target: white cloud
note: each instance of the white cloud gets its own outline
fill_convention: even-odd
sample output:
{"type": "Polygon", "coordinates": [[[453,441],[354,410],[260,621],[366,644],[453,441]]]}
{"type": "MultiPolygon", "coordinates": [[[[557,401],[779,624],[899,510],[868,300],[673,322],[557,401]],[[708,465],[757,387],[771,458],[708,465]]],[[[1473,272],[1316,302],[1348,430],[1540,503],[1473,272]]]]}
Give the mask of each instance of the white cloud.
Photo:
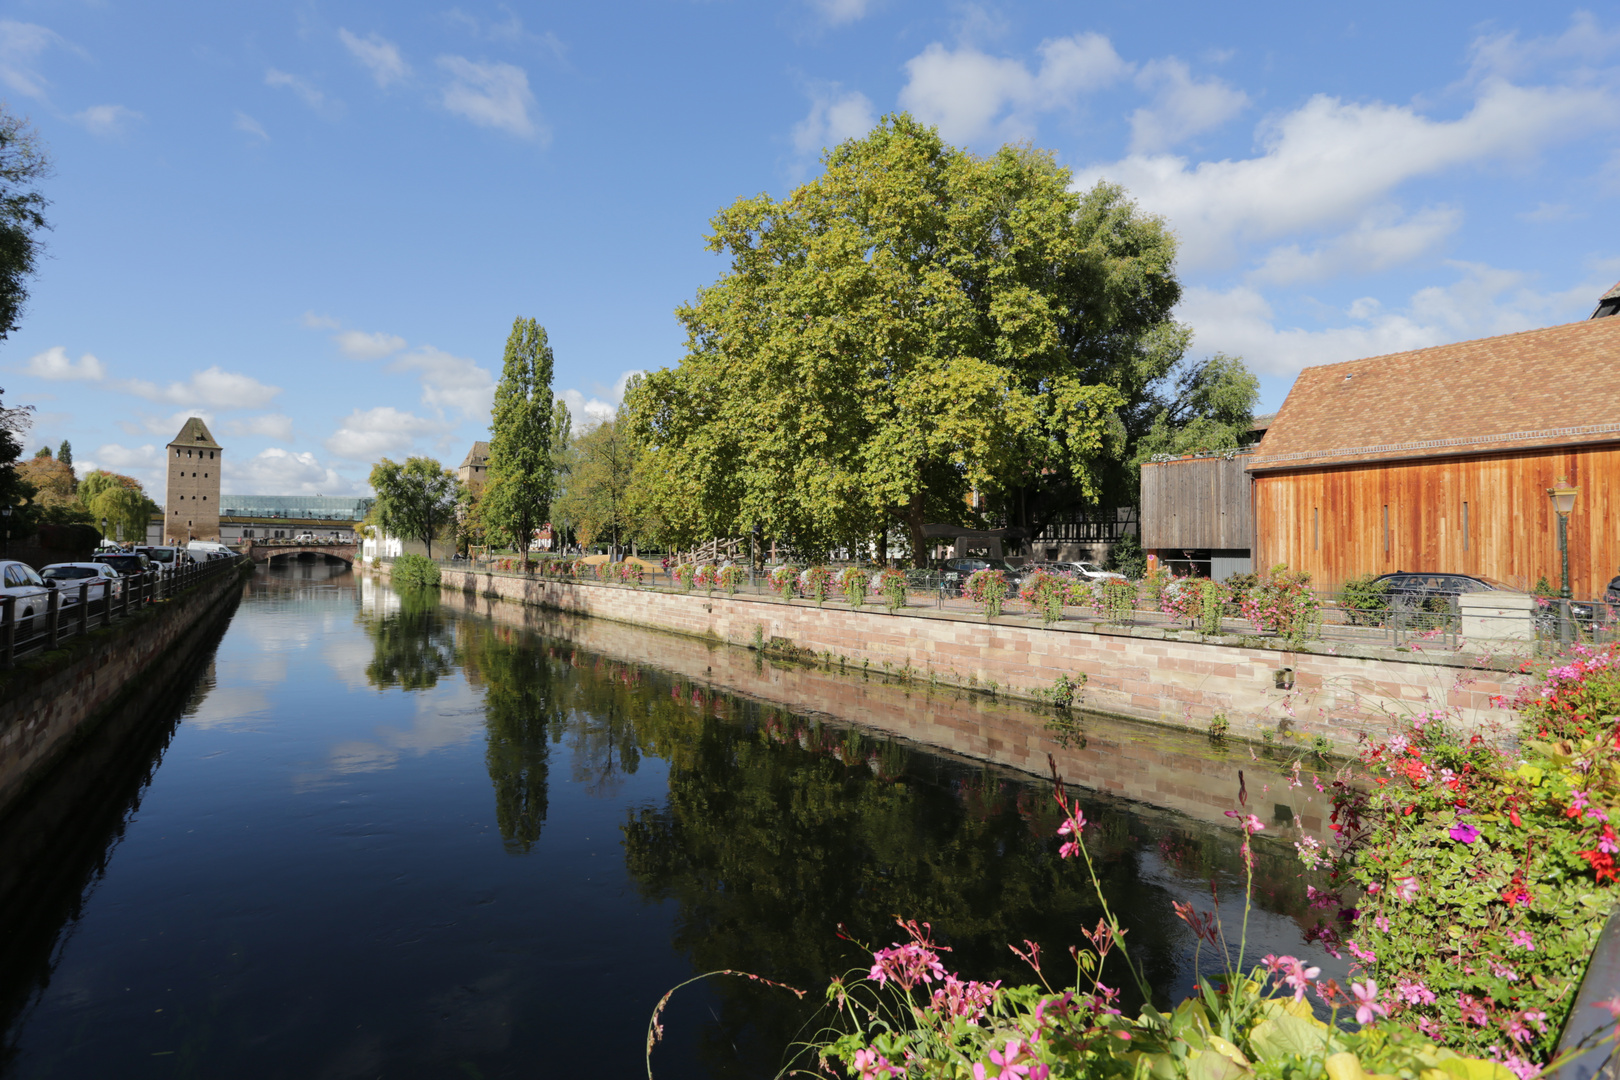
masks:
{"type": "Polygon", "coordinates": [[[1569,29],[1560,35],[1520,41],[1516,32],[1480,36],[1472,43],[1470,76],[1475,79],[1494,77],[1519,77],[1550,66],[1565,71],[1578,64],[1595,64],[1620,50],[1620,29],[1605,31],[1591,12],[1577,11],[1572,17],[1569,29]]]}
{"type": "Polygon", "coordinates": [[[495,380],[490,371],[477,365],[473,360],[455,355],[424,345],[397,359],[389,367],[395,371],[417,371],[422,383],[422,401],[436,410],[453,412],[466,419],[487,419],[491,411],[495,380]]]}
{"type": "Polygon", "coordinates": [[[191,417],[199,417],[212,428],[215,422],[214,414],[208,410],[196,408],[186,408],[165,416],[160,416],[143,412],[137,414],[138,420],[121,420],[118,425],[126,432],[132,435],[148,434],[158,436],[171,441],[183,427],[184,423],[191,417]]]}
{"type": "Polygon", "coordinates": [[[226,372],[216,365],[195,373],[185,382],[171,382],[165,388],[144,380],[128,380],[118,384],[121,389],[149,400],[184,405],[200,405],[223,409],[242,409],[263,407],[281,392],[279,388],[265,385],[248,375],[226,372]]]}
{"type": "Polygon", "coordinates": [[[441,434],[447,429],[445,424],[390,407],[378,407],[363,411],[356,409],[342,422],[342,426],[324,442],[328,451],[341,458],[360,461],[374,461],[385,456],[403,454],[411,448],[416,439],[441,434]]]}
{"type": "Polygon", "coordinates": [[[73,119],[93,135],[102,136],[117,136],[123,134],[129,124],[144,119],[143,114],[117,104],[92,106],[73,115],[73,119]]]}
{"type": "Polygon", "coordinates": [[[131,476],[141,483],[147,494],[158,502],[164,498],[165,466],[165,451],[163,447],[151,444],[129,447],[118,444],[104,444],[95,451],[94,456],[76,458],[75,467],[81,477],[92,471],[100,469],[131,476]]]}
{"type": "Polygon", "coordinates": [[[235,459],[227,454],[222,468],[222,491],[235,494],[260,494],[349,495],[362,493],[362,486],[342,476],[335,470],[323,464],[311,452],[296,452],[272,446],[247,459],[235,459]]]}
{"type": "Polygon", "coordinates": [[[291,418],[282,414],[272,413],[228,421],[223,428],[225,434],[236,437],[269,437],[284,441],[293,439],[293,424],[291,418]]]}
{"type": "Polygon", "coordinates": [[[967,44],[953,51],[936,42],[905,64],[909,80],[900,93],[900,104],[924,121],[938,126],[947,141],[973,141],[995,133],[1002,137],[1028,135],[1036,112],[1074,106],[1080,94],[1109,86],[1130,73],[1133,67],[1121,58],[1106,37],[1092,32],[1065,38],[1047,40],[1039,46],[1040,66],[1033,73],[1021,60],[992,57],[967,44]]]}
{"type": "Polygon", "coordinates": [[[535,138],[544,143],[550,136],[542,122],[537,122],[538,112],[524,69],[502,62],[478,63],[459,56],[441,56],[436,63],[453,78],[442,92],[442,104],[449,111],[465,117],[480,126],[495,128],[523,138],[535,138]]]}
{"type": "Polygon", "coordinates": [[[1254,158],[1193,163],[1179,156],[1135,154],[1111,165],[1090,167],[1077,173],[1076,186],[1084,189],[1103,178],[1123,184],[1147,211],[1163,214],[1179,233],[1182,265],[1194,267],[1231,261],[1242,244],[1350,222],[1405,182],[1453,168],[1495,159],[1520,159],[1555,141],[1575,137],[1620,114],[1607,90],[1585,87],[1521,87],[1494,80],[1483,87],[1470,111],[1456,120],[1434,121],[1405,106],[1348,103],[1325,95],[1315,96],[1300,108],[1262,126],[1263,154],[1254,158]]]}
{"type": "Polygon", "coordinates": [[[871,0],[809,0],[810,6],[819,13],[825,22],[834,26],[859,20],[865,17],[873,5],[871,0]]]}
{"type": "Polygon", "coordinates": [[[1346,275],[1371,273],[1404,264],[1427,254],[1456,231],[1463,217],[1458,209],[1447,207],[1428,208],[1403,219],[1396,208],[1385,206],[1370,212],[1351,230],[1308,251],[1295,244],[1272,249],[1249,277],[1251,281],[1288,285],[1346,275]]]}
{"type": "Polygon", "coordinates": [[[301,77],[272,68],[266,70],[265,85],[275,88],[284,88],[291,91],[312,110],[324,116],[331,117],[341,111],[341,103],[327,97],[323,92],[301,77]]]}
{"type": "Polygon", "coordinates": [[[76,361],[70,360],[63,346],[55,346],[30,358],[23,370],[30,375],[51,381],[101,381],[105,376],[105,365],[93,354],[85,353],[76,361]]]}
{"type": "Polygon", "coordinates": [[[49,82],[36,70],[35,62],[50,46],[57,45],[72,48],[59,34],[43,26],[11,20],[0,20],[0,82],[13,91],[24,96],[39,99],[46,98],[49,82]]]}
{"type": "Polygon", "coordinates": [[[1221,126],[1249,105],[1248,95],[1219,79],[1193,80],[1187,64],[1173,57],[1144,64],[1136,79],[1138,87],[1156,93],[1152,105],[1139,108],[1131,115],[1132,137],[1130,149],[1132,153],[1149,153],[1163,151],[1192,136],[1221,126]]]}
{"type": "Polygon", "coordinates": [[[317,330],[328,329],[339,330],[342,325],[340,321],[329,316],[318,315],[311,311],[306,311],[301,317],[300,322],[303,328],[317,330]]]}
{"type": "Polygon", "coordinates": [[[269,141],[270,137],[265,129],[258,120],[239,110],[234,113],[233,128],[237,130],[253,136],[265,141],[269,141]]]}
{"type": "Polygon", "coordinates": [[[1532,289],[1525,274],[1471,263],[1451,263],[1462,275],[1450,285],[1426,287],[1413,295],[1403,309],[1390,311],[1374,298],[1358,299],[1340,314],[1341,324],[1320,329],[1280,327],[1270,303],[1250,285],[1222,291],[1194,285],[1186,290],[1176,317],[1195,327],[1195,347],[1199,353],[1222,351],[1242,356],[1252,369],[1264,374],[1292,377],[1300,368],[1514,332],[1584,317],[1605,286],[1593,284],[1599,277],[1561,291],[1548,293],[1532,289]]]}
{"type": "Polygon", "coordinates": [[[379,87],[386,88],[393,83],[403,81],[411,74],[411,67],[402,57],[396,45],[374,32],[363,39],[341,27],[337,33],[342,43],[355,58],[368,70],[379,87]]]}
{"type": "Polygon", "coordinates": [[[570,411],[573,427],[576,432],[588,430],[600,423],[614,418],[629,383],[633,377],[646,374],[642,369],[631,369],[622,373],[611,387],[595,385],[591,396],[572,388],[561,391],[557,396],[563,400],[570,411]]]}
{"type": "Polygon", "coordinates": [[[802,155],[814,154],[827,147],[864,135],[876,125],[876,118],[871,102],[865,95],[856,91],[840,93],[837,83],[813,89],[811,110],[807,117],[794,126],[792,134],[795,150],[802,155]]]}
{"type": "Polygon", "coordinates": [[[560,63],[566,63],[567,46],[551,31],[536,33],[527,30],[516,13],[502,5],[507,17],[503,22],[485,21],[456,7],[447,12],[445,17],[476,38],[512,45],[526,45],[560,63]]]}
{"type": "Polygon", "coordinates": [[[335,335],[333,340],[344,355],[355,359],[368,360],[380,359],[404,349],[407,343],[403,338],[381,332],[369,333],[353,330],[348,330],[335,335]]]}

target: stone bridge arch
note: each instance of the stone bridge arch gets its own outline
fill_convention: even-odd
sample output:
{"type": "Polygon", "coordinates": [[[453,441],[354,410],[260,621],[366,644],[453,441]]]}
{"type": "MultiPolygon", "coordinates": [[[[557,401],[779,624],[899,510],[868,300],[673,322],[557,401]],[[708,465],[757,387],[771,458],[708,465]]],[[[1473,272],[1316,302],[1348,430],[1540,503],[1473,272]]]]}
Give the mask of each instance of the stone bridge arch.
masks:
{"type": "Polygon", "coordinates": [[[352,567],[358,557],[358,544],[352,543],[332,542],[328,543],[254,540],[247,549],[248,556],[255,564],[268,564],[274,560],[295,559],[304,554],[330,556],[340,560],[352,567]]]}

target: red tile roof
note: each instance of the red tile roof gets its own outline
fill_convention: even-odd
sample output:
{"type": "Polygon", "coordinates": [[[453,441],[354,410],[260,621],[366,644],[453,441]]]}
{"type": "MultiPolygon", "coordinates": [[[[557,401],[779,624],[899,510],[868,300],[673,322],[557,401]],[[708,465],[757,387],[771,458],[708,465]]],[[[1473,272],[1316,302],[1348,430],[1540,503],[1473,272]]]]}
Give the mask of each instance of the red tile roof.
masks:
{"type": "Polygon", "coordinates": [[[1620,440],[1620,318],[1600,318],[1525,332],[1304,369],[1248,466],[1253,471],[1419,457],[1437,457],[1489,451],[1620,440]]]}

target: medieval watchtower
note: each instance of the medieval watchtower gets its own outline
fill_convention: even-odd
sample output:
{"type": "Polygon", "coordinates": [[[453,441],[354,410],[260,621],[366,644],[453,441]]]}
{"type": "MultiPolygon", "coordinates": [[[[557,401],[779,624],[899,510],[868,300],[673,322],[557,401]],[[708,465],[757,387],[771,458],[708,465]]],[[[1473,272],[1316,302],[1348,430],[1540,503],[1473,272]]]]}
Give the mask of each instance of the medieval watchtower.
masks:
{"type": "Polygon", "coordinates": [[[166,543],[185,544],[192,539],[219,541],[220,473],[223,451],[200,418],[189,418],[177,436],[168,446],[164,534],[166,543]]]}

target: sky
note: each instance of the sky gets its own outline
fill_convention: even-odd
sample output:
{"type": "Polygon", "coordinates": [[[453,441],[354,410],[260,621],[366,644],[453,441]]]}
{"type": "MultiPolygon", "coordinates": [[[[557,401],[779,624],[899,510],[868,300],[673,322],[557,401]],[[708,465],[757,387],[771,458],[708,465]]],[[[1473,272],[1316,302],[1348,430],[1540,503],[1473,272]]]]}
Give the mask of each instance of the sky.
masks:
{"type": "Polygon", "coordinates": [[[905,0],[664,0],[616,4],[262,3],[9,0],[0,3],[0,97],[35,125],[52,159],[48,245],[21,327],[0,345],[4,404],[36,406],[28,450],[71,439],[78,468],[104,467],[138,477],[160,502],[163,448],[190,415],[202,415],[225,448],[224,491],[239,494],[361,494],[376,459],[428,453],[453,468],[486,429],[504,343],[515,317],[538,318],[556,353],[556,387],[579,418],[610,415],[630,374],[679,362],[684,338],[673,312],[725,269],[704,246],[711,216],[740,196],[786,194],[816,173],[822,148],[867,131],[883,114],[906,109],[976,153],[1019,139],[1053,151],[1080,187],[1115,181],[1177,233],[1183,300],[1175,315],[1195,330],[1191,357],[1238,354],[1262,377],[1262,412],[1278,408],[1301,367],[1584,319],[1620,273],[1620,8],[1509,4],[1355,4],[922,3],[905,0]]]}

